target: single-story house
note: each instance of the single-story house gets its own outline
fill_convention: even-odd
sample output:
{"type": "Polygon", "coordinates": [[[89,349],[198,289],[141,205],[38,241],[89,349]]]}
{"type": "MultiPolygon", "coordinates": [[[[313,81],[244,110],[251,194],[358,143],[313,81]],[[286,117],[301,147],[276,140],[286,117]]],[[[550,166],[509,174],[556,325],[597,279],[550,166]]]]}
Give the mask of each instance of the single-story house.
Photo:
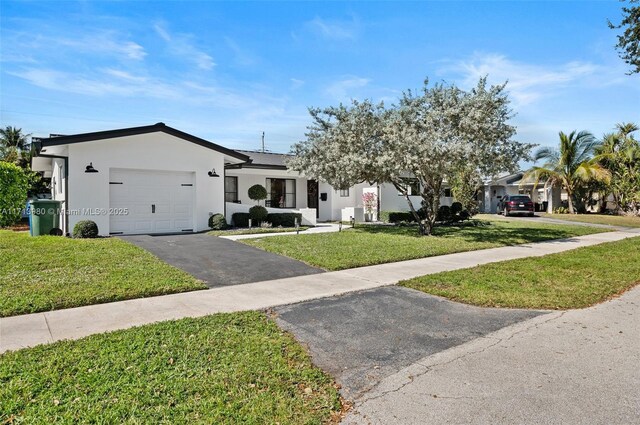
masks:
{"type": "Polygon", "coordinates": [[[207,230],[209,215],[224,212],[224,166],[249,162],[248,156],[170,127],[160,122],[154,125],[41,139],[32,166],[34,171],[41,171],[51,176],[52,199],[63,201],[62,228],[68,234],[78,221],[87,219],[96,222],[101,235],[118,234],[188,232],[207,230]]]}
{"type": "MultiPolygon", "coordinates": [[[[222,212],[230,223],[234,212],[246,212],[255,204],[263,205],[271,212],[296,212],[302,214],[302,224],[315,225],[317,221],[364,220],[363,194],[368,192],[376,195],[378,205],[373,214],[374,221],[381,211],[409,211],[406,199],[390,184],[372,185],[362,183],[343,190],[335,189],[325,182],[319,182],[286,168],[287,154],[229,149],[160,123],[154,125],[39,139],[31,168],[51,179],[52,199],[62,201],[61,226],[64,233],[70,233],[77,221],[89,219],[96,222],[102,235],[149,233],[195,232],[207,230],[209,216],[222,212]],[[269,195],[265,201],[255,202],[248,198],[248,188],[256,184],[264,185],[269,195]]],[[[549,211],[561,204],[560,190],[541,187],[534,191],[531,183],[524,184],[520,173],[486,181],[478,196],[482,212],[495,212],[498,200],[506,194],[528,193],[536,203],[547,202],[549,211]]],[[[420,208],[421,200],[417,178],[412,180],[410,200],[416,209],[420,208]]],[[[450,205],[455,201],[446,185],[440,200],[442,205],[450,205]]]]}
{"type": "Polygon", "coordinates": [[[510,174],[491,179],[486,180],[482,188],[479,192],[478,200],[480,205],[480,211],[487,213],[496,213],[498,203],[503,196],[508,195],[517,195],[519,194],[528,195],[536,206],[536,211],[544,211],[551,212],[562,205],[562,201],[566,199],[566,192],[556,187],[547,187],[542,183],[536,186],[532,181],[523,180],[524,173],[520,172],[518,173],[510,174]]]}

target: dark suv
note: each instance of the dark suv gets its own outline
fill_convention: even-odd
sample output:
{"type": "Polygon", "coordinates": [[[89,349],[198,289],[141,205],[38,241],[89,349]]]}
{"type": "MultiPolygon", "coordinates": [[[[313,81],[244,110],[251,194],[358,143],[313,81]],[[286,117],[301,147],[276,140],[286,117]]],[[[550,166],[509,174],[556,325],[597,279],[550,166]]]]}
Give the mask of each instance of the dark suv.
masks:
{"type": "Polygon", "coordinates": [[[511,214],[526,214],[529,216],[534,216],[534,205],[529,196],[525,195],[505,195],[498,203],[496,214],[502,214],[507,217],[511,214]]]}

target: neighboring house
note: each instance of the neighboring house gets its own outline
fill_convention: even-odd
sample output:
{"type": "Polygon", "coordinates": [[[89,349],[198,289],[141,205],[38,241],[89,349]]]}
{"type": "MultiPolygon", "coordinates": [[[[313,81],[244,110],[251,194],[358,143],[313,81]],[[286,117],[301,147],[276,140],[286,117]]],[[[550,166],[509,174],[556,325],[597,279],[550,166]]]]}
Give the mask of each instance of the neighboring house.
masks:
{"type": "Polygon", "coordinates": [[[478,200],[480,204],[480,211],[488,213],[495,213],[497,208],[498,203],[503,196],[508,195],[515,195],[522,194],[529,195],[536,206],[536,211],[544,211],[551,212],[562,205],[562,200],[566,198],[566,192],[558,188],[545,187],[544,183],[540,183],[534,190],[534,182],[528,181],[523,181],[523,173],[519,173],[511,174],[485,181],[483,187],[479,192],[478,200]]]}
{"type": "Polygon", "coordinates": [[[96,222],[101,235],[118,234],[186,232],[208,230],[208,218],[212,214],[225,212],[224,191],[224,166],[250,161],[246,155],[172,128],[158,122],[154,125],[42,139],[32,165],[34,170],[50,175],[53,199],[62,201],[65,212],[61,218],[64,233],[70,232],[78,221],[88,219],[96,222]]]}

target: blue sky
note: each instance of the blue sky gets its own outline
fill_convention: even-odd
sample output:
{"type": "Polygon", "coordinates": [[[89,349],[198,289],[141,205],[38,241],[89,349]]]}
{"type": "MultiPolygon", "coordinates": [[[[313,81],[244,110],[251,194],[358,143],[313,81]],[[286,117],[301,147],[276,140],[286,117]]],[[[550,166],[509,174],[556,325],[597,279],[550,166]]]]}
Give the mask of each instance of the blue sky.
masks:
{"type": "Polygon", "coordinates": [[[612,129],[617,122],[640,121],[640,76],[626,76],[627,68],[614,51],[615,33],[606,26],[606,19],[619,20],[621,4],[617,0],[605,1],[344,2],[125,2],[1,1],[0,125],[15,125],[34,135],[67,134],[151,124],[159,121],[231,148],[259,149],[261,132],[265,130],[267,149],[287,152],[291,143],[303,139],[308,119],[307,107],[334,105],[352,98],[394,101],[402,90],[419,88],[426,77],[471,88],[479,76],[488,74],[490,82],[508,82],[519,140],[539,144],[555,144],[559,130],[588,129],[598,136],[612,129]]]}

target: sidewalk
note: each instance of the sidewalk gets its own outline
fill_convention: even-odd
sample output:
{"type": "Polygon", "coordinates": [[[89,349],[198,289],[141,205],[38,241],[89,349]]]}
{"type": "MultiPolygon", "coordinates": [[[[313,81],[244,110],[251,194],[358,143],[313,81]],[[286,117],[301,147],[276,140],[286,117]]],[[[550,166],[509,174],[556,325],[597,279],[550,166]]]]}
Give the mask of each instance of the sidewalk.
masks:
{"type": "Polygon", "coordinates": [[[382,381],[358,401],[345,419],[344,424],[432,423],[517,424],[638,424],[640,411],[639,389],[640,381],[640,322],[639,317],[640,287],[635,287],[618,298],[584,309],[552,312],[502,329],[424,358],[382,381]]]}
{"type": "MultiPolygon", "coordinates": [[[[295,236],[297,234],[294,230],[293,232],[283,232],[265,233],[251,234],[241,235],[219,236],[219,237],[235,241],[238,240],[245,239],[260,238],[278,236],[287,236],[291,235],[295,236]]],[[[338,232],[340,229],[339,225],[334,223],[320,223],[316,226],[308,229],[300,232],[300,233],[305,235],[309,234],[322,233],[329,233],[338,232]]],[[[343,225],[343,230],[352,227],[347,225],[343,225]]]]}
{"type": "Polygon", "coordinates": [[[640,235],[640,229],[588,235],[574,238],[467,252],[311,275],[162,296],[138,299],[4,318],[0,319],[0,352],[22,348],[64,339],[76,339],[89,335],[161,321],[189,317],[196,317],[223,312],[262,309],[394,284],[401,280],[439,272],[471,267],[481,264],[534,256],[540,256],[592,245],[619,240],[640,235]]]}

